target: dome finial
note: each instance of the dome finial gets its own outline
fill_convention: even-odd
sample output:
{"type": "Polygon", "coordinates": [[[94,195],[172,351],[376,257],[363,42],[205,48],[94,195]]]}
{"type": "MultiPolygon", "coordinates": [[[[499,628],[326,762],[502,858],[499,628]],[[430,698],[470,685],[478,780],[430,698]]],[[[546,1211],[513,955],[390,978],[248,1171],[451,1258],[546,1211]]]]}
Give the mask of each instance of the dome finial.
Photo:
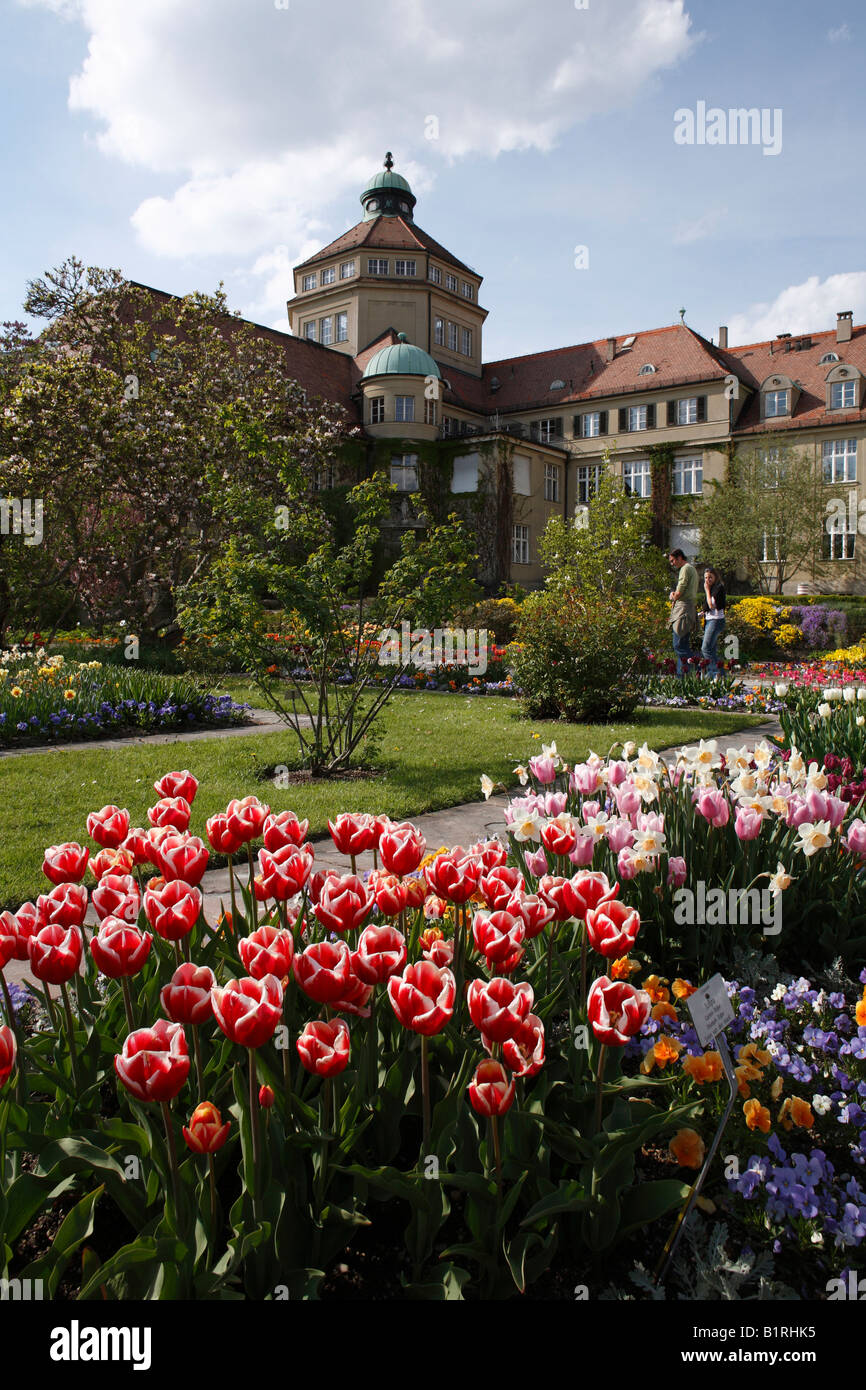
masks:
{"type": "Polygon", "coordinates": [[[392,152],[388,151],[384,161],[384,168],[390,172],[394,164],[392,152]]]}

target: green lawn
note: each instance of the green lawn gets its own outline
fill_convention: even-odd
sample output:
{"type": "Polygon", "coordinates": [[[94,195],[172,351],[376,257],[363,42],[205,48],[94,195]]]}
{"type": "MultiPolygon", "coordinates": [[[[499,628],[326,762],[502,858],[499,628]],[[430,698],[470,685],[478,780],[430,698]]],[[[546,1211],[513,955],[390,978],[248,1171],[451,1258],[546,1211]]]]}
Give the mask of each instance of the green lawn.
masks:
{"type": "Polygon", "coordinates": [[[510,770],[553,739],[568,762],[583,758],[592,749],[604,756],[616,740],[633,739],[657,748],[727,733],[762,721],[744,715],[651,710],[627,724],[592,726],[533,722],[520,719],[516,705],[506,699],[419,694],[395,697],[386,708],[378,775],[368,780],[320,782],[277,789],[263,773],[277,764],[298,765],[291,734],[282,732],[166,745],[132,745],[118,749],[92,748],[0,758],[0,906],[13,907],[46,887],[40,871],[44,846],[68,840],[87,842],[85,823],[88,812],[111,802],[129,809],[135,825],[146,825],[146,809],[157,798],[151,784],[165,771],[188,767],[202,783],[194,807],[192,831],[204,835],[204,821],[233,797],[256,793],[276,810],[291,808],[311,821],[311,835],[327,831],[327,819],[344,810],[376,811],[398,819],[481,798],[479,778],[484,771],[495,780],[517,785],[510,770]]]}

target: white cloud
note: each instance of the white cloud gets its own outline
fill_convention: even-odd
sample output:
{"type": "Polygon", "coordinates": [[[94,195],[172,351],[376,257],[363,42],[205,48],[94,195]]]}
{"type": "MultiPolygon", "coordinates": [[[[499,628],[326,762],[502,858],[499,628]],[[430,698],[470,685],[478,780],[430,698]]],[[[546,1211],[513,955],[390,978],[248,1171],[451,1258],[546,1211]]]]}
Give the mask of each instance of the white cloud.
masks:
{"type": "Polygon", "coordinates": [[[866,271],[835,274],[822,281],[817,275],[809,277],[804,283],[783,289],[772,302],[756,303],[743,313],[733,315],[729,320],[729,339],[731,346],[769,339],[784,331],[794,334],[828,330],[835,326],[837,311],[853,310],[855,323],[866,321],[866,271]]]}
{"type": "Polygon", "coordinates": [[[831,43],[846,42],[852,38],[851,32],[847,23],[842,23],[841,25],[830,29],[827,34],[828,39],[831,43]]]}
{"type": "Polygon", "coordinates": [[[681,222],[675,229],[673,239],[674,245],[687,245],[710,237],[728,212],[727,206],[707,211],[704,215],[697,219],[687,222],[681,222]]]}

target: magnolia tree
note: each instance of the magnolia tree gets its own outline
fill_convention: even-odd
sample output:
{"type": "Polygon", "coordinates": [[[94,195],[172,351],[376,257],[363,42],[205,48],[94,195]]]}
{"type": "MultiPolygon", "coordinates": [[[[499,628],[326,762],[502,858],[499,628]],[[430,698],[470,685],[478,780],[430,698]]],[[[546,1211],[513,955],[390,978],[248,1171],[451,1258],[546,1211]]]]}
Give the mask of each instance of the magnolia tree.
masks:
{"type": "MultiPolygon", "coordinates": [[[[263,535],[279,503],[311,491],[316,471],[329,463],[347,427],[340,407],[309,401],[301,387],[288,378],[282,349],[230,313],[223,292],[169,300],[124,280],[120,272],[84,266],[74,258],[30,285],[24,310],[48,323],[40,339],[29,338],[20,325],[8,325],[0,354],[0,489],[7,497],[41,500],[44,536],[28,557],[45,594],[45,607],[61,621],[82,611],[93,624],[125,620],[146,638],[173,621],[175,589],[205,572],[230,536],[240,532],[263,535]]],[[[7,615],[14,619],[26,601],[18,578],[26,538],[14,537],[3,560],[7,615]]]]}

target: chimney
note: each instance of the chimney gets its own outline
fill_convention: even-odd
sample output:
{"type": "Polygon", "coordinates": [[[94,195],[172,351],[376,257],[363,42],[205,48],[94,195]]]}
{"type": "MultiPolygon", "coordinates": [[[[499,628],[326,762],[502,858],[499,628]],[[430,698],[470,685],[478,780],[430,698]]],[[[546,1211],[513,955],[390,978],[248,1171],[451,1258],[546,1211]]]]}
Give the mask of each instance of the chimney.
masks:
{"type": "Polygon", "coordinates": [[[728,345],[728,330],[727,326],[720,326],[719,331],[719,341],[718,346],[722,349],[727,349],[728,345]]]}
{"type": "Polygon", "coordinates": [[[616,348],[616,338],[608,338],[607,342],[606,359],[607,362],[611,362],[614,360],[616,348]]]}
{"type": "Polygon", "coordinates": [[[852,336],[853,318],[853,311],[839,311],[837,315],[836,338],[836,343],[843,343],[851,341],[852,336]]]}

